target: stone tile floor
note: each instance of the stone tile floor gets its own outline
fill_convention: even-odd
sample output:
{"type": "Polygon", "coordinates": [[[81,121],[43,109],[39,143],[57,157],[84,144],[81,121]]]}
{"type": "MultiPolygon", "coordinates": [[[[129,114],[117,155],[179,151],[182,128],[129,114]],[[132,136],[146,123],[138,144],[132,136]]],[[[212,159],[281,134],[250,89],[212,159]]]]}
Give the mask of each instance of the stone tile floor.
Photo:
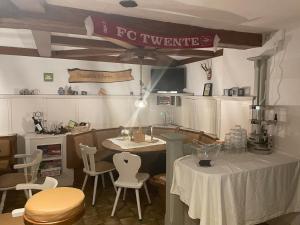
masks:
{"type": "MultiPolygon", "coordinates": [[[[115,191],[107,178],[106,183],[106,189],[102,188],[101,180],[99,180],[97,191],[96,203],[94,207],[90,204],[92,203],[93,179],[90,178],[85,191],[86,198],[85,200],[86,210],[84,216],[74,225],[164,225],[164,211],[162,207],[162,202],[156,191],[148,183],[152,204],[148,205],[144,189],[141,189],[140,194],[143,220],[139,222],[138,218],[135,195],[133,190],[128,190],[125,202],[121,199],[123,194],[121,194],[115,217],[110,216],[115,197],[115,191]]],[[[7,198],[5,205],[4,212],[10,212],[16,208],[22,208],[26,201],[26,199],[23,191],[8,191],[7,198]]],[[[267,225],[265,222],[259,225],[267,225]]]]}
{"type": "MultiPolygon", "coordinates": [[[[115,198],[115,192],[113,188],[109,183],[108,178],[105,185],[107,185],[105,189],[102,188],[101,180],[99,180],[97,191],[96,205],[93,208],[91,204],[92,200],[93,183],[91,177],[87,184],[85,192],[86,197],[85,201],[86,205],[86,210],[84,215],[81,220],[76,223],[76,225],[164,225],[163,221],[164,217],[161,200],[156,192],[148,184],[150,191],[150,196],[152,201],[152,205],[148,205],[144,189],[141,189],[140,194],[143,220],[139,222],[138,218],[135,195],[133,190],[128,190],[125,202],[120,198],[116,212],[116,216],[112,217],[110,216],[115,198]]],[[[10,212],[16,208],[22,208],[26,201],[24,192],[20,191],[8,191],[7,198],[5,205],[4,212],[10,212]]]]}

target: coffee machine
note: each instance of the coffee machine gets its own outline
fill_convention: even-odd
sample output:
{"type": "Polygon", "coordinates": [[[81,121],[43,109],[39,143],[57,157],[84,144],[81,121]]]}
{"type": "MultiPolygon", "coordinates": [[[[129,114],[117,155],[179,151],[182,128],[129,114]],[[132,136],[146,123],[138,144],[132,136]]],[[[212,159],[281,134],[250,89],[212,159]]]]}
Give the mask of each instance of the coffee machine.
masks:
{"type": "Polygon", "coordinates": [[[250,107],[250,113],[251,121],[250,119],[251,127],[251,132],[248,138],[248,147],[249,151],[254,153],[261,154],[271,154],[273,147],[273,134],[277,121],[277,114],[274,109],[274,107],[266,104],[267,100],[267,85],[266,87],[267,79],[267,70],[268,60],[269,56],[258,56],[260,57],[249,58],[248,60],[254,61],[255,73],[255,83],[254,88],[255,96],[252,103],[250,107]]]}

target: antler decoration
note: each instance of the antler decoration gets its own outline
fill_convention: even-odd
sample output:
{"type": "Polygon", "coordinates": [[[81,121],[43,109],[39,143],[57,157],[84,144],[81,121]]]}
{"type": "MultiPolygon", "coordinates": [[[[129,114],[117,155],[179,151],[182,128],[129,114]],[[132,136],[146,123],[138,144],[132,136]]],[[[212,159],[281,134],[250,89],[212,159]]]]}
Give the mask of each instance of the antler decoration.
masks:
{"type": "Polygon", "coordinates": [[[211,80],[212,76],[212,72],[211,63],[207,62],[209,63],[205,63],[201,64],[202,69],[204,70],[207,76],[207,80],[211,80]]]}

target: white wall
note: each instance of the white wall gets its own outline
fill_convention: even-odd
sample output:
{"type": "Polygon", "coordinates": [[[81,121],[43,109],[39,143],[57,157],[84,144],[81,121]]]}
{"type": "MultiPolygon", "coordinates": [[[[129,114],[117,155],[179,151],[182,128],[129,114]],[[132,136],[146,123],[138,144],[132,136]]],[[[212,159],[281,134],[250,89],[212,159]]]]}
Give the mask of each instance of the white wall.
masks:
{"type": "Polygon", "coordinates": [[[138,110],[134,105],[134,101],[138,98],[135,96],[106,96],[102,97],[92,96],[72,96],[44,95],[32,96],[10,95],[0,95],[0,133],[15,133],[22,134],[30,132],[34,132],[34,127],[32,119],[32,113],[35,111],[40,111],[44,113],[44,119],[47,120],[49,126],[52,124],[57,124],[61,122],[66,126],[70,119],[79,122],[90,122],[92,127],[91,128],[99,129],[123,126],[145,126],[153,124],[161,124],[165,121],[162,115],[161,117],[161,112],[166,112],[172,113],[172,107],[161,106],[157,106],[155,96],[150,96],[148,99],[148,107],[138,110]]]}
{"type": "MultiPolygon", "coordinates": [[[[279,122],[276,128],[274,137],[275,141],[275,149],[300,157],[300,81],[300,23],[298,25],[286,31],[284,45],[278,47],[277,53],[269,59],[269,65],[268,84],[269,90],[267,94],[267,102],[271,105],[276,105],[276,109],[279,114],[279,122]]],[[[214,95],[222,95],[224,88],[228,88],[236,86],[251,86],[253,94],[254,76],[254,63],[245,59],[249,57],[253,57],[264,51],[265,48],[257,48],[259,49],[241,50],[224,49],[224,57],[214,58],[213,65],[214,87],[218,87],[214,91],[214,95]]],[[[269,223],[278,225],[283,224],[289,224],[296,225],[300,224],[300,217],[294,215],[287,217],[282,217],[269,223]]],[[[196,73],[197,63],[187,65],[196,73]]],[[[198,85],[204,85],[199,83],[198,85]]]]}
{"type": "Polygon", "coordinates": [[[213,96],[219,96],[223,95],[223,89],[228,89],[234,87],[240,87],[253,86],[254,82],[254,63],[247,60],[247,58],[251,56],[253,52],[249,52],[241,50],[230,49],[226,49],[223,56],[212,59],[212,79],[208,81],[205,73],[201,67],[201,63],[208,63],[209,60],[193,63],[186,65],[187,71],[187,89],[193,91],[203,92],[204,83],[213,83],[213,96]]]}
{"type": "MultiPolygon", "coordinates": [[[[129,95],[130,91],[133,91],[136,96],[139,92],[139,65],[134,65],[114,63],[93,62],[74,60],[55,59],[15,56],[0,55],[0,94],[18,94],[19,90],[23,88],[34,89],[39,89],[41,94],[57,94],[58,87],[65,87],[65,85],[70,85],[76,90],[80,91],[85,90],[90,94],[97,95],[99,88],[105,88],[110,95],[129,95]],[[121,70],[132,69],[132,74],[135,80],[115,83],[91,84],[82,83],[78,84],[75,83],[71,84],[67,83],[69,75],[67,70],[72,68],[89,69],[87,70],[117,71],[121,70]],[[43,77],[44,72],[54,73],[54,82],[44,82],[43,77]]],[[[147,84],[150,79],[150,66],[143,66],[143,81],[147,84]]]]}

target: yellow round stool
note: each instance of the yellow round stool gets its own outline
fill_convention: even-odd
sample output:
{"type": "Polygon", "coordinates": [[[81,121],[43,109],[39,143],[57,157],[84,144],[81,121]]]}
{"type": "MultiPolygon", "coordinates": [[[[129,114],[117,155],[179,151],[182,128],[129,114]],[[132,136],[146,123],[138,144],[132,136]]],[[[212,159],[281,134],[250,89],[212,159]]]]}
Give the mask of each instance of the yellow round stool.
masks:
{"type": "Polygon", "coordinates": [[[25,206],[24,221],[25,225],[69,225],[74,223],[81,218],[84,212],[84,193],[80,190],[75,188],[65,187],[58,188],[52,189],[42,191],[32,196],[27,202],[25,206]]]}

